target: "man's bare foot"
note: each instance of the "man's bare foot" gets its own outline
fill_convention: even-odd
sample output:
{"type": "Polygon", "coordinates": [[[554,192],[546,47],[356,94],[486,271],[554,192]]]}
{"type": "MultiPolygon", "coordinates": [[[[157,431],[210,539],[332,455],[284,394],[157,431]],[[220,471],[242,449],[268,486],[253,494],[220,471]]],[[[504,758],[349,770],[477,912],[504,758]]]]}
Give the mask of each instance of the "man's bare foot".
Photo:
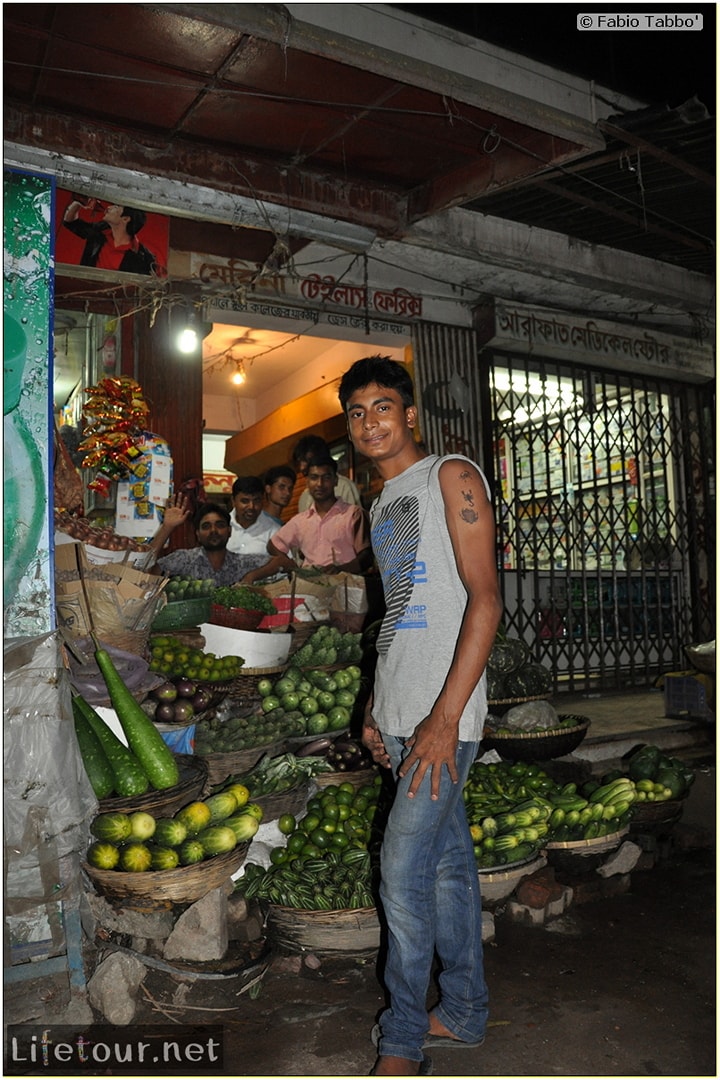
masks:
{"type": "Polygon", "coordinates": [[[428,1034],[434,1036],[440,1036],[461,1041],[442,1024],[437,1018],[434,1013],[430,1012],[428,1016],[429,1027],[428,1034]]]}
{"type": "Polygon", "coordinates": [[[374,1075],[402,1076],[407,1076],[418,1075],[419,1068],[421,1063],[416,1061],[394,1056],[383,1055],[378,1058],[374,1071],[374,1075]]]}

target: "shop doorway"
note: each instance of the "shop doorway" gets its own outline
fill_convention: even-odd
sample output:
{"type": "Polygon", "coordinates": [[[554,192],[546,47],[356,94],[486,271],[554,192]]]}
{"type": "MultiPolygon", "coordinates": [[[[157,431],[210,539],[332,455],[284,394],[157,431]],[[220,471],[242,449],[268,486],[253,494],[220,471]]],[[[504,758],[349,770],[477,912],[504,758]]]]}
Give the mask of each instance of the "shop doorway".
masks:
{"type": "Polygon", "coordinates": [[[686,667],[684,645],[714,635],[714,534],[714,451],[711,401],[703,388],[514,357],[496,356],[491,363],[490,381],[496,504],[507,632],[528,642],[538,660],[554,670],[558,689],[578,691],[649,685],[664,671],[686,667]]]}

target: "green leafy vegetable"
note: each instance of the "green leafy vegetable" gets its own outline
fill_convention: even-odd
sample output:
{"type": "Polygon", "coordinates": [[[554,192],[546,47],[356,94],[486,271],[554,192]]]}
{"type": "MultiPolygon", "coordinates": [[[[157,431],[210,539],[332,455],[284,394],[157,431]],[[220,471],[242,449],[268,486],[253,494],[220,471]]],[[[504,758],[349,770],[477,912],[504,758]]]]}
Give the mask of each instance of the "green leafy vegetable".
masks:
{"type": "Polygon", "coordinates": [[[226,608],[237,608],[252,611],[259,611],[267,615],[277,614],[276,605],[264,594],[248,586],[222,586],[214,589],[211,598],[213,603],[226,608]]]}

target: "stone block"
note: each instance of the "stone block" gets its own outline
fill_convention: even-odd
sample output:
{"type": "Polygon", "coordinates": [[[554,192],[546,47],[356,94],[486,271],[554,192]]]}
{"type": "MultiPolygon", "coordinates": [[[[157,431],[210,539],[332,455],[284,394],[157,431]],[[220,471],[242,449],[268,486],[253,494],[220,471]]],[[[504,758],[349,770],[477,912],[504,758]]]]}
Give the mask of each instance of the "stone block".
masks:
{"type": "Polygon", "coordinates": [[[164,946],[163,955],[167,960],[178,959],[202,962],[222,958],[228,950],[228,921],[227,917],[228,893],[226,888],[221,887],[213,890],[185,910],[178,919],[164,946]]]}
{"type": "Polygon", "coordinates": [[[96,941],[99,930],[127,935],[134,938],[155,939],[165,939],[172,930],[175,916],[172,910],[142,911],[112,906],[104,897],[85,890],[80,899],[80,914],[83,930],[90,941],[96,941]]]}
{"type": "Polygon", "coordinates": [[[620,874],[627,874],[635,868],[642,853],[641,847],[631,841],[624,841],[618,849],[614,851],[596,871],[601,877],[608,878],[620,874]]]}
{"type": "Polygon", "coordinates": [[[229,928],[229,936],[230,940],[242,942],[248,942],[260,940],[263,936],[263,924],[261,916],[256,912],[251,912],[244,921],[235,924],[229,928]]]}
{"type": "Polygon", "coordinates": [[[506,915],[513,921],[523,925],[536,926],[543,926],[545,922],[546,914],[544,907],[540,908],[527,906],[516,900],[509,900],[505,908],[506,915]]]}
{"type": "Polygon", "coordinates": [[[137,1009],[139,988],[145,977],[147,968],[137,958],[118,952],[110,955],[97,966],[87,985],[88,999],[93,1008],[110,1024],[121,1026],[129,1025],[134,1020],[137,1009]]]}

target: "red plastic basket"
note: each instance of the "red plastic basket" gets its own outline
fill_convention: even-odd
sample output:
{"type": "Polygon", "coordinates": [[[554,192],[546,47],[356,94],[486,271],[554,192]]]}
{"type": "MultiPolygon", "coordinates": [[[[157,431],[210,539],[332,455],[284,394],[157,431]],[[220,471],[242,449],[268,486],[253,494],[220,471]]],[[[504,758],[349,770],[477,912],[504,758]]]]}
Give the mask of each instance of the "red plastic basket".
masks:
{"type": "Polygon", "coordinates": [[[263,612],[237,608],[228,608],[212,603],[210,613],[210,623],[235,629],[252,631],[258,628],[263,618],[263,612]]]}

